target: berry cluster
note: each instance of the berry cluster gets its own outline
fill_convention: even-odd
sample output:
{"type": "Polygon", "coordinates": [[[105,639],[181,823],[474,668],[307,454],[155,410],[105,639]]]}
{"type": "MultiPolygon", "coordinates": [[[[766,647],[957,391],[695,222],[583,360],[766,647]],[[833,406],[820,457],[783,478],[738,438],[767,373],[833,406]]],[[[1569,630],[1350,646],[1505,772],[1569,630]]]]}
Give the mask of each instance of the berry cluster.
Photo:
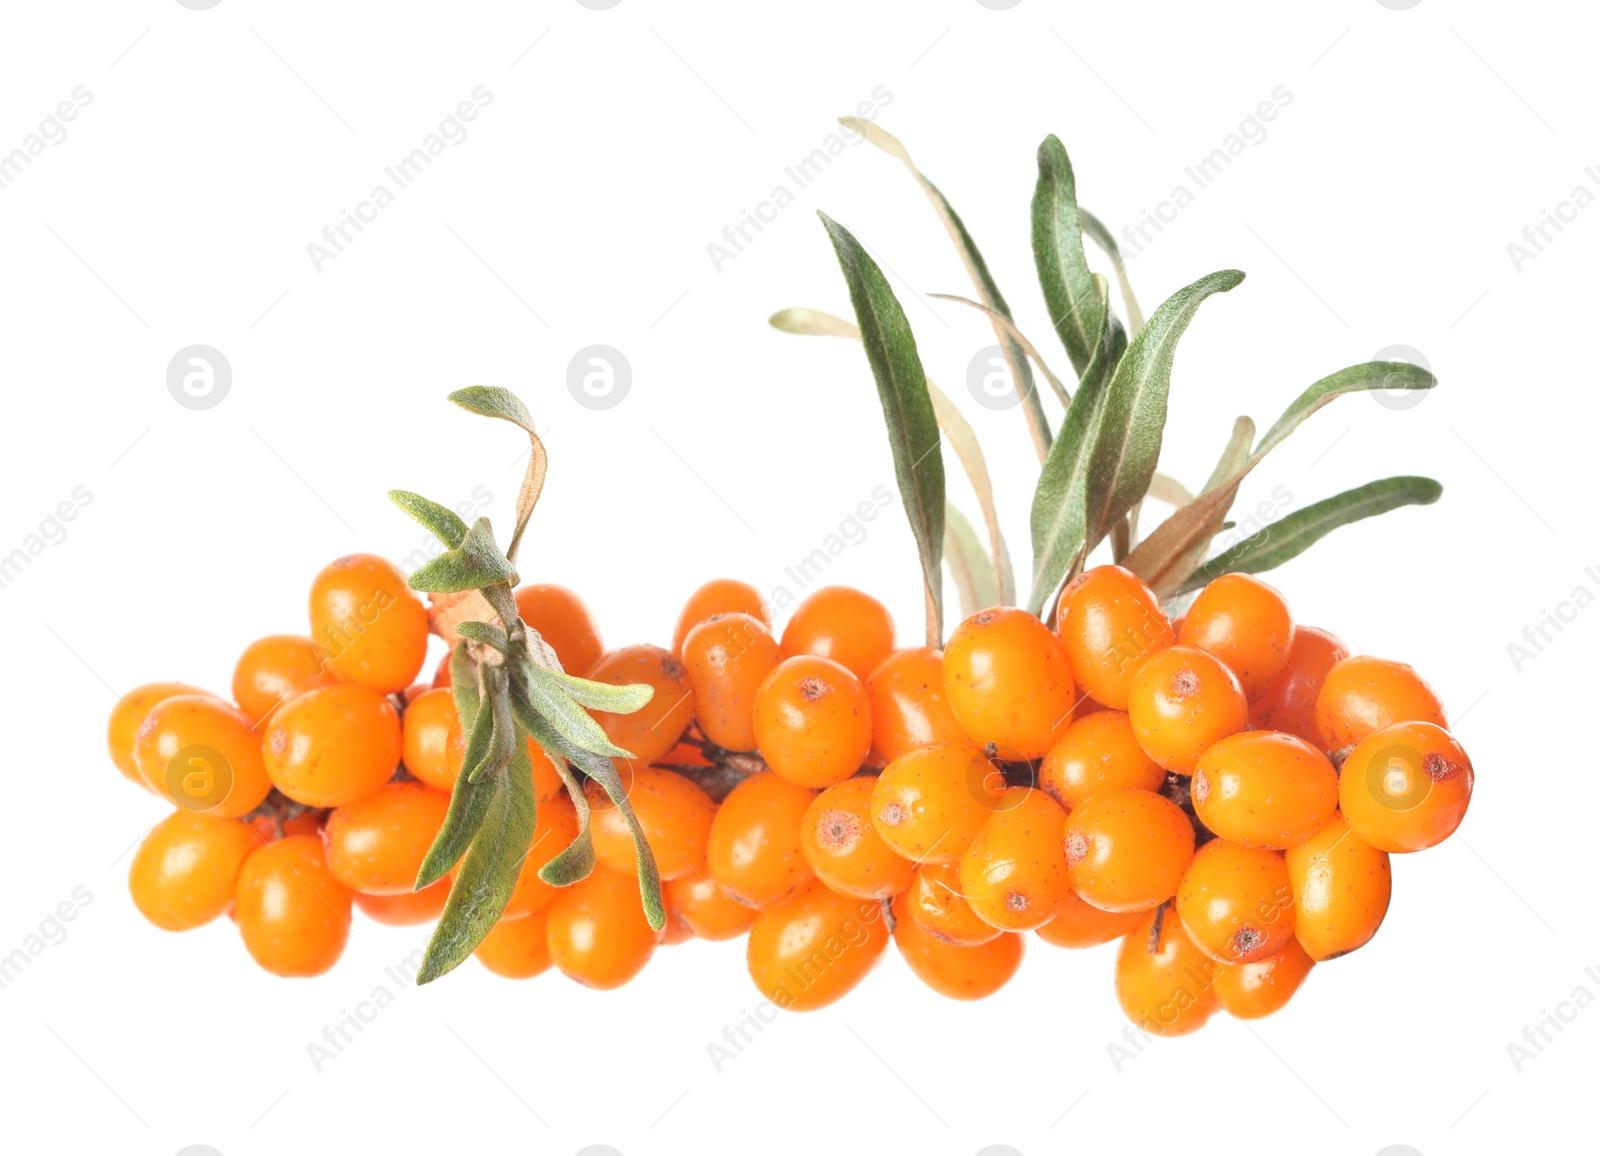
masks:
{"type": "MultiPolygon", "coordinates": [[[[893,940],[914,974],[942,995],[970,1000],[994,993],[1018,971],[1028,930],[1052,946],[1083,948],[1119,940],[1115,989],[1127,1015],[1150,1033],[1194,1031],[1219,1007],[1247,1019],[1281,1008],[1315,964],[1361,947],[1378,930],[1390,898],[1389,853],[1426,849],[1454,832],[1469,802],[1474,774],[1431,689],[1407,665],[1354,656],[1328,632],[1294,623],[1280,594],[1237,572],[1211,581],[1175,623],[1143,581],[1117,565],[1083,572],[1062,591],[1051,625],[1018,608],[985,609],[962,622],[942,649],[895,646],[895,626],[881,602],[844,586],[820,589],[799,605],[779,635],[757,590],[732,579],[707,583],[685,605],[670,649],[641,643],[606,652],[585,604],[560,586],[522,585],[513,596],[521,622],[591,682],[651,687],[649,702],[632,714],[590,713],[609,739],[634,757],[613,759],[630,810],[589,779],[576,791],[539,745],[527,738],[538,821],[508,903],[474,953],[492,973],[524,979],[554,967],[584,985],[613,989],[638,974],[660,944],[748,935],[748,972],[764,996],[788,1010],[824,1007],[861,982],[893,940]],[[636,868],[635,821],[653,854],[668,917],[661,933],[646,920],[636,868]],[[540,871],[580,837],[592,837],[594,868],[568,887],[553,886],[540,871]]],[[[109,721],[110,753],[123,774],[179,806],[138,848],[129,879],[135,904],[159,928],[185,931],[229,913],[254,961],[279,976],[318,975],[336,963],[349,935],[352,904],[380,923],[420,924],[440,916],[452,879],[412,889],[445,820],[467,748],[444,662],[429,685],[417,684],[432,630],[449,633],[385,560],[356,554],[327,566],[311,586],[310,636],[275,635],[250,644],[234,671],[233,702],[180,683],[148,684],[123,698],[109,721]]]]}

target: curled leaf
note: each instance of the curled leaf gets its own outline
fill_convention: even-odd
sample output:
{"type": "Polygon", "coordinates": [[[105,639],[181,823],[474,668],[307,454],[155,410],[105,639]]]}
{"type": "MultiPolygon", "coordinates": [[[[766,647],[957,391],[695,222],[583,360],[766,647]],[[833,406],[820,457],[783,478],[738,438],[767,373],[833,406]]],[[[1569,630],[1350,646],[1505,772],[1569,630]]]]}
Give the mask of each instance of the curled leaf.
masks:
{"type": "Polygon", "coordinates": [[[591,826],[591,810],[582,783],[572,770],[564,753],[572,748],[547,723],[524,703],[518,703],[514,698],[512,706],[519,724],[541,748],[556,768],[566,787],[577,817],[579,831],[573,842],[551,859],[540,869],[539,877],[551,886],[564,887],[580,881],[591,873],[596,863],[591,826]]]}
{"type": "Polygon", "coordinates": [[[633,754],[613,744],[600,726],[575,699],[554,673],[532,663],[523,661],[512,667],[513,675],[512,700],[523,699],[527,706],[548,722],[549,726],[576,748],[591,751],[607,757],[633,758],[633,754]]]}
{"type": "Polygon", "coordinates": [[[487,587],[500,583],[514,583],[517,579],[516,569],[495,543],[488,518],[479,518],[472,525],[458,546],[429,560],[413,571],[408,581],[412,589],[428,593],[446,594],[487,587]]]}
{"type": "Polygon", "coordinates": [[[471,412],[512,422],[526,432],[530,440],[530,458],[518,496],[516,524],[506,554],[508,560],[515,561],[523,534],[543,488],[548,462],[546,450],[535,429],[533,419],[520,399],[511,391],[498,387],[471,386],[449,394],[449,400],[471,412]]]}

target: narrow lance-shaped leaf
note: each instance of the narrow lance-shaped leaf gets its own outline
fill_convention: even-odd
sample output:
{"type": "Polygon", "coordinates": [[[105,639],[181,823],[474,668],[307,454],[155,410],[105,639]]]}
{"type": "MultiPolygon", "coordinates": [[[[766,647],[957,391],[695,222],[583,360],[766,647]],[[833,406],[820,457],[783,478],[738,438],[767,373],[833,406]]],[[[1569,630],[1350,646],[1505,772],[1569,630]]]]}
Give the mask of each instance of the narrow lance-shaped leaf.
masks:
{"type": "Polygon", "coordinates": [[[1238,488],[1235,478],[1244,468],[1249,458],[1255,437],[1255,424],[1248,416],[1240,416],[1236,420],[1229,440],[1203,491],[1208,493],[1222,489],[1226,490],[1225,496],[1208,516],[1207,531],[1197,535],[1195,541],[1177,557],[1166,573],[1151,576],[1150,584],[1154,592],[1163,597],[1172,596],[1183,579],[1202,562],[1216,533],[1220,532],[1238,488]]]}
{"type": "Polygon", "coordinates": [[[829,233],[848,285],[863,344],[877,384],[887,426],[897,480],[920,554],[929,611],[926,643],[934,647],[942,644],[942,552],[945,490],[939,430],[912,332],[903,311],[880,269],[849,231],[823,214],[819,214],[829,233]]]}
{"type": "Polygon", "coordinates": [[[998,604],[998,592],[994,583],[988,557],[980,540],[971,525],[955,506],[947,502],[945,526],[945,559],[949,565],[958,591],[962,616],[966,617],[998,604]]]}
{"type": "MultiPolygon", "coordinates": [[[[1010,321],[1011,312],[981,253],[962,220],[938,188],[916,167],[902,142],[875,123],[853,117],[843,117],[839,121],[903,164],[924,191],[957,251],[982,302],[1001,318],[1010,321]]],[[[1048,424],[1025,357],[1014,334],[996,321],[991,322],[1024,409],[1041,460],[1048,451],[1050,440],[1048,424]]]]}
{"type": "Polygon", "coordinates": [[[491,586],[500,583],[513,583],[518,579],[516,570],[494,541],[488,518],[479,518],[471,526],[459,546],[434,557],[413,571],[408,581],[412,589],[428,593],[454,593],[491,586]]]}
{"type": "Polygon", "coordinates": [[[452,510],[414,493],[401,490],[390,490],[389,495],[392,502],[435,535],[446,548],[452,549],[460,545],[468,530],[466,523],[452,510]]]}
{"type": "Polygon", "coordinates": [[[1144,318],[1131,285],[1120,249],[1114,237],[1106,226],[1090,212],[1080,206],[1079,215],[1083,231],[1109,258],[1118,281],[1127,318],[1127,327],[1130,337],[1136,336],[1144,324],[1144,318]]]}
{"type": "Polygon", "coordinates": [[[1434,388],[1438,380],[1428,371],[1405,362],[1369,362],[1348,367],[1318,381],[1301,394],[1269,429],[1251,455],[1253,464],[1259,461],[1310,416],[1333,399],[1345,393],[1382,389],[1419,390],[1434,388]]]}
{"type": "Polygon", "coordinates": [[[519,725],[541,748],[556,768],[566,787],[578,821],[578,834],[568,846],[551,859],[540,869],[539,877],[551,886],[564,887],[580,881],[591,873],[596,864],[591,827],[591,810],[582,783],[572,770],[563,752],[572,749],[525,700],[513,695],[512,708],[519,725]]]}
{"type": "MultiPolygon", "coordinates": [[[[471,691],[472,705],[470,712],[458,710],[462,726],[468,728],[468,738],[460,771],[455,782],[445,820],[422,862],[414,888],[420,890],[446,876],[463,857],[484,823],[494,794],[494,776],[474,778],[472,773],[482,766],[493,745],[494,713],[478,704],[475,675],[465,685],[458,679],[453,684],[452,690],[459,704],[464,693],[471,691]]],[[[491,684],[498,675],[488,674],[491,684]]],[[[452,671],[454,675],[456,663],[453,658],[452,671]]]]}
{"type": "Polygon", "coordinates": [[[1078,375],[1082,376],[1099,343],[1107,302],[1096,291],[1082,245],[1082,228],[1077,205],[1074,174],[1066,150],[1058,138],[1051,134],[1038,146],[1038,177],[1032,205],[1032,246],[1041,287],[1054,326],[1078,375]]]}
{"type": "Polygon", "coordinates": [[[1439,483],[1427,477],[1403,476],[1376,481],[1313,504],[1273,522],[1253,536],[1238,543],[1195,571],[1182,585],[1178,594],[1200,589],[1216,577],[1232,572],[1255,574],[1270,570],[1297,556],[1334,529],[1408,505],[1424,505],[1436,502],[1443,492],[1439,483]]]}
{"type": "Polygon", "coordinates": [[[609,757],[632,758],[633,754],[613,744],[598,723],[573,698],[571,694],[554,673],[532,663],[524,662],[515,668],[513,689],[523,696],[557,733],[577,747],[609,757]]]}
{"type": "Polygon", "coordinates": [[[651,701],[655,688],[645,683],[619,685],[594,681],[559,672],[547,671],[547,675],[567,691],[573,700],[585,707],[613,714],[629,714],[635,712],[651,701]]]}
{"type": "Polygon", "coordinates": [[[462,637],[488,646],[502,653],[508,652],[509,644],[505,631],[501,627],[488,623],[468,620],[455,624],[455,630],[462,637]]]}
{"type": "Polygon", "coordinates": [[[506,768],[517,751],[524,748],[520,742],[511,713],[505,678],[496,671],[495,688],[485,705],[492,721],[492,729],[489,750],[477,766],[469,768],[464,762],[460,774],[472,782],[497,775],[506,768]]]}
{"type": "Polygon", "coordinates": [[[449,394],[449,400],[471,412],[512,422],[526,432],[530,440],[530,458],[518,496],[516,525],[505,556],[515,562],[523,534],[543,488],[548,462],[546,450],[535,429],[531,415],[518,397],[510,391],[499,387],[471,386],[449,394]]]}
{"type": "Polygon", "coordinates": [[[1208,275],[1177,292],[1157,309],[1141,333],[1130,343],[1108,386],[1087,469],[1090,480],[1087,545],[1089,549],[1146,493],[1159,456],[1166,417],[1171,371],[1177,343],[1201,303],[1212,294],[1231,290],[1245,278],[1241,271],[1226,270],[1208,275]]]}

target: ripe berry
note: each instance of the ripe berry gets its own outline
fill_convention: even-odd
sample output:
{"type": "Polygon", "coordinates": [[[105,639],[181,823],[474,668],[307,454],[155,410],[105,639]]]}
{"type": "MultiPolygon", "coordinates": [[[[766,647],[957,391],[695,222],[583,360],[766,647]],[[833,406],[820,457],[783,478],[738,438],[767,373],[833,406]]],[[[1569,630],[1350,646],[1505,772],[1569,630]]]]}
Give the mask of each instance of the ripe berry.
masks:
{"type": "Polygon", "coordinates": [[[548,911],[540,911],[524,918],[511,920],[501,919],[489,932],[474,951],[474,956],[493,974],[510,979],[525,979],[534,977],[548,970],[552,962],[547,933],[548,911]]]}
{"type": "Polygon", "coordinates": [[[1339,808],[1357,836],[1376,849],[1389,852],[1419,851],[1438,844],[1454,832],[1465,815],[1474,786],[1474,771],[1468,755],[1446,730],[1430,722],[1401,722],[1373,732],[1360,741],[1341,766],[1338,789],[1339,808]]]}
{"type": "Polygon", "coordinates": [[[1074,809],[1060,829],[1070,885],[1076,895],[1092,906],[1111,912],[1143,912],[1157,907],[1173,896],[1194,853],[1194,829],[1182,809],[1162,795],[1145,790],[1125,789],[1097,795],[1074,809]]]}
{"type": "Polygon", "coordinates": [[[773,771],[794,784],[815,789],[831,786],[849,779],[864,762],[871,744],[871,716],[866,691],[852,671],[827,658],[799,654],[781,661],[760,684],[755,697],[754,729],[758,748],[773,771]]]}
{"type": "Polygon", "coordinates": [[[761,911],[750,931],[746,954],[749,973],[762,995],[784,1010],[809,1011],[831,1004],[857,986],[879,961],[890,939],[879,902],[843,896],[815,880],[780,903],[761,911]]]}
{"type": "Polygon", "coordinates": [[[1006,791],[961,858],[960,869],[961,888],[969,906],[984,921],[1005,931],[1029,931],[1052,919],[1069,887],[1061,830],[1067,812],[1045,792],[1027,787],[1012,787],[1006,791]]]}
{"type": "Polygon", "coordinates": [[[1252,847],[1284,850],[1311,837],[1331,819],[1339,803],[1339,775],[1323,753],[1301,738],[1274,732],[1251,731],[1222,739],[1200,757],[1191,782],[1191,794],[1197,816],[1206,827],[1223,838],[1252,847]]]}
{"type": "Polygon", "coordinates": [[[639,683],[653,687],[653,698],[636,712],[622,715],[593,710],[593,716],[613,742],[646,764],[662,757],[675,745],[693,719],[695,707],[694,695],[687,672],[677,658],[667,651],[649,644],[636,644],[607,653],[580,674],[591,680],[618,686],[639,683]]]}
{"type": "Polygon", "coordinates": [[[889,656],[894,647],[894,624],[889,612],[882,603],[861,591],[843,586],[830,586],[817,590],[798,605],[783,632],[780,651],[785,659],[799,655],[813,655],[834,660],[864,681],[889,656]]]}
{"type": "Polygon", "coordinates": [[[697,589],[686,602],[674,630],[673,653],[682,657],[687,636],[694,627],[716,615],[747,614],[771,629],[771,617],[764,600],[756,589],[747,583],[732,579],[712,579],[697,589]]]}
{"type": "Polygon", "coordinates": [[[1212,982],[1219,966],[1192,943],[1179,921],[1169,910],[1163,920],[1155,952],[1150,951],[1151,928],[1146,920],[1122,940],[1116,963],[1116,993],[1123,1011],[1135,1025],[1151,1034],[1169,1037],[1188,1034],[1202,1027],[1219,1006],[1212,982]]]}
{"type": "Polygon", "coordinates": [[[1125,712],[1134,675],[1147,657],[1174,644],[1176,636],[1156,596],[1138,577],[1120,566],[1106,565],[1087,570],[1064,590],[1057,607],[1057,629],[1079,689],[1107,707],[1125,712]]]}
{"type": "Polygon", "coordinates": [[[451,749],[452,730],[459,732],[457,715],[450,689],[431,689],[408,703],[402,718],[402,759],[408,771],[420,781],[439,790],[450,792],[459,773],[462,751],[451,749]]]}
{"type": "Polygon", "coordinates": [[[1443,728],[1447,726],[1444,709],[1433,689],[1408,665],[1361,655],[1343,659],[1329,670],[1317,700],[1316,721],[1323,748],[1331,752],[1343,751],[1375,731],[1399,722],[1427,722],[1443,728]]]}
{"type": "Polygon", "coordinates": [[[1120,938],[1138,927],[1144,926],[1140,913],[1125,912],[1117,913],[1103,911],[1089,904],[1069,890],[1058,909],[1057,914],[1047,923],[1035,929],[1035,934],[1051,945],[1066,948],[1083,948],[1095,946],[1120,938]]]}
{"type": "Polygon", "coordinates": [[[1296,940],[1290,939],[1279,951],[1262,959],[1238,965],[1222,964],[1217,967],[1213,987],[1222,1009],[1238,1019],[1256,1019],[1272,1014],[1282,1008],[1300,987],[1315,963],[1296,940]]]}
{"type": "Polygon", "coordinates": [[[1288,870],[1281,852],[1247,847],[1218,838],[1197,849],[1178,887],[1175,909],[1192,941],[1212,958],[1230,964],[1247,963],[1270,956],[1293,940],[1296,915],[1288,870]]]}
{"type": "Polygon", "coordinates": [[[560,890],[548,908],[547,941],[552,962],[568,977],[593,989],[608,990],[622,986],[641,972],[657,946],[657,936],[643,913],[636,876],[597,866],[585,879],[560,890]]]}
{"type": "Polygon", "coordinates": [[[186,810],[200,812],[217,819],[239,818],[261,804],[271,787],[262,759],[261,741],[245,716],[230,705],[208,694],[179,694],[162,700],[149,709],[134,736],[134,760],[147,787],[186,810]]]}
{"type": "Polygon", "coordinates": [[[355,906],[375,922],[391,926],[413,926],[432,922],[438,918],[444,908],[452,881],[447,876],[419,892],[408,892],[392,895],[368,895],[356,891],[352,896],[355,906]]]}
{"type": "Polygon", "coordinates": [[[351,554],[326,566],[313,581],[310,597],[311,639],[329,655],[332,668],[341,678],[388,694],[402,691],[415,680],[425,658],[429,628],[427,612],[421,601],[408,590],[404,577],[391,563],[372,554],[351,554]]]}
{"type": "Polygon", "coordinates": [[[382,692],[354,683],[323,687],[300,696],[280,709],[268,724],[261,746],[270,782],[291,799],[312,807],[336,807],[363,797],[387,783],[399,764],[402,746],[399,714],[382,692]]]}
{"type": "Polygon", "coordinates": [[[758,914],[756,909],[745,905],[723,893],[702,871],[679,876],[664,884],[664,901],[669,909],[696,937],[711,941],[721,941],[736,938],[746,933],[758,914]]]}
{"type": "Polygon", "coordinates": [[[238,661],[232,679],[232,692],[236,703],[253,725],[268,717],[272,712],[298,695],[315,688],[335,684],[338,680],[325,653],[309,637],[278,634],[258,639],[247,647],[238,661]]]}
{"type": "Polygon", "coordinates": [[[1335,815],[1322,830],[1284,853],[1296,909],[1296,938],[1309,956],[1319,962],[1338,957],[1364,945],[1376,934],[1389,906],[1392,884],[1389,854],[1371,847],[1353,832],[1343,815],[1335,815]]]}
{"type": "Polygon", "coordinates": [[[201,926],[227,911],[234,902],[236,876],[245,858],[262,843],[251,827],[234,820],[220,820],[180,809],[156,825],[146,836],[133,857],[128,883],[134,903],[149,922],[164,930],[181,931],[201,926]]]}
{"type": "Polygon", "coordinates": [[[780,660],[778,644],[764,623],[748,614],[739,613],[715,616],[692,628],[683,643],[683,658],[695,696],[697,720],[707,739],[732,751],[753,751],[757,745],[754,722],[756,692],[762,682],[780,660]]]}
{"type": "Polygon", "coordinates": [[[1292,734],[1320,746],[1322,740],[1316,726],[1316,702],[1329,672],[1333,666],[1349,656],[1349,649],[1335,635],[1315,627],[1298,625],[1295,629],[1284,669],[1250,702],[1250,724],[1252,729],[1278,731],[1292,734]]]}
{"type": "Polygon", "coordinates": [[[450,796],[419,782],[389,782],[364,797],[332,810],[324,832],[329,870],[338,881],[354,891],[370,894],[398,894],[411,892],[426,853],[443,825],[450,796]]]}
{"type": "Polygon", "coordinates": [[[957,862],[997,804],[1004,787],[1003,776],[993,764],[967,746],[934,746],[911,751],[890,763],[876,780],[872,797],[871,820],[880,837],[898,854],[916,862],[957,862]]]}
{"type": "Polygon", "coordinates": [[[1262,692],[1284,668],[1294,629],[1286,602],[1275,589],[1246,574],[1230,573],[1213,580],[1198,596],[1186,613],[1179,643],[1213,653],[1233,671],[1248,699],[1262,692]]]}
{"type": "Polygon", "coordinates": [[[924,647],[895,650],[872,673],[865,683],[871,711],[871,745],[867,762],[880,768],[902,755],[921,747],[940,744],[968,745],[971,741],[957,723],[946,699],[943,680],[942,651],[924,647]]]}
{"type": "Polygon", "coordinates": [[[926,862],[917,866],[910,886],[905,893],[905,909],[910,918],[917,921],[930,935],[944,942],[964,946],[975,946],[989,942],[1002,934],[1000,930],[978,917],[967,902],[961,890],[959,862],[926,862]]]}
{"type": "Polygon", "coordinates": [[[1013,933],[1002,933],[980,945],[960,946],[940,939],[928,931],[908,912],[908,896],[902,894],[893,904],[895,923],[893,937],[900,954],[914,974],[937,993],[953,999],[970,1001],[984,998],[997,992],[1014,976],[1021,964],[1024,948],[1023,936],[1013,933]]]}
{"type": "Polygon", "coordinates": [[[944,680],[947,699],[962,728],[979,746],[994,743],[1002,760],[1040,759],[1065,731],[1071,719],[1076,693],[1068,658],[1058,639],[1037,618],[1019,609],[1001,607],[980,612],[964,621],[955,631],[944,651],[944,680]]]}
{"type": "Polygon", "coordinates": [[[120,698],[110,714],[107,727],[107,745],[113,762],[126,778],[140,786],[153,789],[140,773],[135,760],[135,735],[150,710],[161,701],[179,695],[197,695],[215,697],[203,689],[179,682],[158,682],[139,686],[120,698]]]}
{"type": "MultiPolygon", "coordinates": [[[[666,881],[691,872],[704,863],[716,805],[702,788],[676,772],[635,764],[630,775],[623,776],[626,793],[656,860],[660,878],[666,881]]],[[[585,789],[591,808],[591,828],[597,861],[613,870],[626,873],[636,869],[636,850],[632,834],[622,813],[597,784],[591,781],[585,789]]]]}
{"type": "Polygon", "coordinates": [[[1163,768],[1181,774],[1191,774],[1201,753],[1223,738],[1245,729],[1249,722],[1246,698],[1235,675],[1222,661],[1205,651],[1181,645],[1156,653],[1137,671],[1129,695],[1129,718],[1140,746],[1163,768]]]}
{"type": "MultiPolygon", "coordinates": [[[[577,836],[579,828],[575,809],[571,801],[563,795],[540,802],[538,808],[537,821],[528,852],[522,863],[512,894],[502,914],[502,921],[519,919],[545,909],[561,891],[539,878],[538,873],[547,863],[570,845],[577,836]]],[[[630,841],[627,868],[622,874],[633,876],[634,866],[630,841]]]]}
{"type": "Polygon", "coordinates": [[[591,668],[604,652],[599,633],[585,602],[571,590],[554,584],[530,584],[519,587],[514,593],[518,616],[555,651],[564,671],[579,675],[591,668]]]}
{"type": "Polygon", "coordinates": [[[315,976],[327,972],[342,955],[349,935],[352,895],[328,870],[321,840],[312,836],[294,836],[258,847],[244,860],[237,879],[235,917],[243,942],[255,962],[265,970],[278,976],[315,976]]]}
{"type": "Polygon", "coordinates": [[[807,862],[817,877],[827,886],[846,895],[867,899],[890,898],[909,888],[915,868],[911,862],[894,853],[876,832],[870,819],[874,780],[857,776],[825,789],[810,802],[802,822],[802,849],[807,862]]]}
{"type": "Polygon", "coordinates": [[[758,772],[738,784],[719,807],[710,828],[707,846],[707,870],[722,892],[751,907],[762,908],[773,905],[814,877],[802,850],[803,819],[815,793],[790,783],[771,772],[758,772]]]}
{"type": "Polygon", "coordinates": [[[1127,714],[1107,709],[1076,718],[1059,741],[1049,751],[1039,769],[1039,786],[1069,810],[1099,793],[1126,788],[1155,791],[1166,782],[1166,771],[1140,748],[1127,714]]]}

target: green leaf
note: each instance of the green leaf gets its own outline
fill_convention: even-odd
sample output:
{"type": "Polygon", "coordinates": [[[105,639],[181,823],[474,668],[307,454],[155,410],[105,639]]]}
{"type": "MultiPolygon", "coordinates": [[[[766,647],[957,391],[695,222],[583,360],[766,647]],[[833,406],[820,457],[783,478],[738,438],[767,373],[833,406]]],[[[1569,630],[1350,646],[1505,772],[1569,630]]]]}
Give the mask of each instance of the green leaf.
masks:
{"type": "Polygon", "coordinates": [[[461,637],[487,645],[502,653],[506,653],[510,645],[504,629],[494,624],[469,620],[456,624],[455,630],[461,637]]]}
{"type": "Polygon", "coordinates": [[[498,775],[509,763],[519,749],[524,749],[519,740],[511,713],[504,676],[496,672],[489,698],[489,715],[492,725],[490,744],[481,761],[475,766],[469,766],[464,759],[461,773],[474,783],[483,778],[498,775]]]}
{"type": "Polygon", "coordinates": [[[513,694],[511,706],[518,723],[540,746],[553,763],[566,786],[577,816],[579,831],[572,843],[545,864],[539,872],[539,877],[548,884],[558,887],[568,886],[588,876],[596,865],[591,826],[591,810],[582,784],[572,771],[564,752],[575,749],[539,716],[527,701],[513,694]]]}
{"type": "Polygon", "coordinates": [[[1313,504],[1272,523],[1253,536],[1238,543],[1195,571],[1177,592],[1184,593],[1200,589],[1216,577],[1232,572],[1255,574],[1270,570],[1297,556],[1334,529],[1408,505],[1424,505],[1436,502],[1443,492],[1439,483],[1427,477],[1403,476],[1376,481],[1313,504]]]}
{"type": "Polygon", "coordinates": [[[650,702],[654,694],[654,687],[644,683],[619,685],[594,681],[559,672],[549,671],[548,676],[566,690],[571,697],[582,706],[612,714],[632,714],[650,702]]]}
{"type": "Polygon", "coordinates": [[[448,548],[459,547],[469,528],[453,510],[411,492],[400,490],[391,490],[388,495],[393,503],[430,531],[448,548]]]}
{"type": "Polygon", "coordinates": [[[881,270],[848,230],[819,212],[828,231],[847,282],[867,356],[876,381],[886,421],[896,475],[919,552],[929,605],[928,644],[935,647],[942,642],[942,580],[941,565],[945,487],[939,430],[913,334],[902,309],[881,270]]]}
{"type": "Polygon", "coordinates": [[[519,741],[520,757],[514,757],[511,767],[482,782],[493,792],[483,822],[460,867],[415,981],[421,985],[441,976],[465,960],[490,931],[505,909],[531,846],[537,819],[536,800],[526,746],[519,741]]]}
{"type": "Polygon", "coordinates": [[[465,643],[458,643],[452,650],[450,661],[451,685],[452,695],[460,726],[469,737],[474,727],[480,703],[478,665],[465,643]]]}
{"type": "Polygon", "coordinates": [[[1159,455],[1166,416],[1171,369],[1178,341],[1200,305],[1210,295],[1231,290],[1245,278],[1241,271],[1226,270],[1208,275],[1177,292],[1157,309],[1118,363],[1108,387],[1087,468],[1090,478],[1087,548],[1091,548],[1146,493],[1159,455]]]}
{"type": "Polygon", "coordinates": [[[1255,436],[1255,423],[1247,416],[1240,416],[1236,420],[1229,440],[1203,491],[1207,493],[1219,490],[1226,490],[1225,498],[1208,513],[1205,526],[1190,545],[1176,556],[1168,568],[1161,574],[1141,575],[1156,594],[1164,598],[1172,596],[1182,582],[1204,559],[1213,538],[1222,528],[1238,487],[1235,477],[1244,469],[1250,455],[1255,436]]]}
{"type": "Polygon", "coordinates": [[[552,728],[575,747],[609,757],[633,758],[633,754],[613,744],[600,726],[575,699],[554,673],[529,662],[521,662],[513,668],[514,688],[552,728]]]}
{"type": "MultiPolygon", "coordinates": [[[[1102,332],[1094,354],[1085,370],[1037,483],[1030,514],[1034,560],[1032,584],[1027,606],[1030,612],[1039,615],[1088,542],[1088,504],[1092,491],[1089,458],[1100,419],[1106,388],[1126,350],[1126,338],[1120,322],[1109,309],[1101,310],[1102,332]]],[[[1108,291],[1104,278],[1095,277],[1095,289],[1104,304],[1108,291]]]]}
{"type": "Polygon", "coordinates": [[[985,548],[971,525],[955,506],[947,501],[944,550],[945,560],[949,565],[959,593],[962,616],[968,617],[982,610],[999,604],[998,592],[985,548]]]}
{"type": "Polygon", "coordinates": [[[542,491],[547,471],[548,457],[544,446],[536,431],[532,417],[519,398],[510,391],[499,387],[471,386],[449,394],[449,400],[473,413],[509,421],[524,430],[530,438],[530,458],[518,496],[516,525],[505,556],[515,562],[523,534],[542,491]]]}
{"type": "Polygon", "coordinates": [[[1118,281],[1125,310],[1128,318],[1127,325],[1130,336],[1136,336],[1144,324],[1144,318],[1132,288],[1118,244],[1110,231],[1100,220],[1087,210],[1079,207],[1079,215],[1084,234],[1106,253],[1111,262],[1118,281]]]}
{"type": "Polygon", "coordinates": [[[1107,302],[1097,294],[1083,248],[1081,222],[1077,206],[1074,174],[1066,150],[1057,137],[1051,134],[1040,144],[1037,155],[1038,177],[1032,205],[1032,243],[1039,279],[1054,326],[1080,378],[1096,350],[1107,302]]]}
{"type": "Polygon", "coordinates": [[[1274,447],[1285,439],[1309,416],[1341,394],[1382,389],[1411,390],[1432,389],[1438,380],[1428,371],[1405,362],[1369,362],[1348,367],[1318,381],[1304,391],[1269,429],[1251,455],[1251,465],[1256,464],[1274,447]]]}
{"type": "Polygon", "coordinates": [[[428,593],[452,593],[489,586],[499,583],[516,583],[517,570],[495,544],[488,519],[480,518],[475,521],[458,547],[443,553],[422,564],[411,574],[408,583],[412,589],[428,593]]]}
{"type": "Polygon", "coordinates": [[[414,888],[420,890],[446,876],[462,858],[484,823],[494,791],[494,777],[474,780],[469,773],[481,766],[492,745],[493,711],[475,708],[470,722],[463,718],[462,725],[470,729],[461,769],[455,782],[445,820],[422,862],[414,888]]]}

